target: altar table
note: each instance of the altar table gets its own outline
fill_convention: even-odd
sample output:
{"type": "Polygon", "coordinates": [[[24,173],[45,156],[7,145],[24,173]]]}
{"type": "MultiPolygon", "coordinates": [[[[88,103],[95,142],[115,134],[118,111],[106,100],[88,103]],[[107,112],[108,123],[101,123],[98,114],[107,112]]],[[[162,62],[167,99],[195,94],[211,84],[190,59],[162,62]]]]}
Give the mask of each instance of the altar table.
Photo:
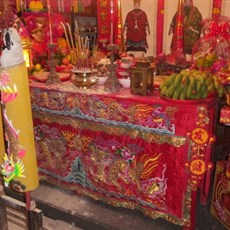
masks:
{"type": "Polygon", "coordinates": [[[150,96],[131,95],[129,89],[123,89],[117,93],[109,93],[104,91],[102,86],[96,86],[90,89],[83,89],[75,87],[71,82],[67,81],[54,85],[47,85],[43,83],[31,82],[30,87],[36,147],[40,178],[67,189],[75,191],[79,194],[86,195],[95,199],[104,201],[111,205],[141,210],[145,214],[153,218],[163,218],[173,223],[190,229],[194,229],[197,191],[201,190],[201,201],[205,204],[209,190],[210,173],[212,168],[211,155],[212,149],[211,145],[214,140],[213,133],[217,102],[217,98],[213,96],[204,100],[187,102],[161,98],[157,90],[150,96]]]}

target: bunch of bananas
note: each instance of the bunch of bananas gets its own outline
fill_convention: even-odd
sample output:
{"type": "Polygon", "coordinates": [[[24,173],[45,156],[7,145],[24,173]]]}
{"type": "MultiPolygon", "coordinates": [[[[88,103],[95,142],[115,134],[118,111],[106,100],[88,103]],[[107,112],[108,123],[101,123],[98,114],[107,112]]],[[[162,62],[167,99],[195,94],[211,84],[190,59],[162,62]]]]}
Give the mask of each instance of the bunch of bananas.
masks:
{"type": "Polygon", "coordinates": [[[224,95],[224,90],[217,77],[207,72],[205,72],[198,70],[193,69],[193,70],[188,69],[184,69],[179,73],[174,73],[169,76],[165,81],[160,84],[160,95],[169,98],[180,100],[188,100],[205,99],[208,95],[209,93],[213,92],[217,92],[218,96],[221,97],[224,95]]]}

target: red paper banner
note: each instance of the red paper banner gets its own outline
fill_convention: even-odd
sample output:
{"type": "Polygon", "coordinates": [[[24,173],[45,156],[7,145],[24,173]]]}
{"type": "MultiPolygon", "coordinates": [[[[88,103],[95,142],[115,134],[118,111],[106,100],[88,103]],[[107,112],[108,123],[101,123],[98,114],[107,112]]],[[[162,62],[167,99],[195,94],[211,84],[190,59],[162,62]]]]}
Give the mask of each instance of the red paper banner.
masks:
{"type": "Polygon", "coordinates": [[[99,0],[97,6],[97,13],[98,31],[98,48],[102,50],[104,49],[105,50],[106,45],[110,40],[110,32],[111,26],[110,21],[111,23],[110,13],[110,9],[111,5],[110,4],[110,0],[99,0]]]}
{"type": "Polygon", "coordinates": [[[118,43],[121,39],[121,14],[119,10],[118,1],[119,0],[99,0],[97,5],[97,9],[98,35],[98,46],[100,50],[105,51],[106,51],[106,45],[110,43],[113,43],[118,44],[118,43]]]}
{"type": "Polygon", "coordinates": [[[123,46],[122,28],[122,21],[121,0],[114,0],[114,44],[117,44],[121,46],[121,50],[123,50],[124,47],[123,46]]]}
{"type": "Polygon", "coordinates": [[[158,0],[157,7],[157,33],[156,50],[156,54],[158,55],[163,52],[163,36],[164,28],[163,30],[164,26],[164,6],[165,0],[158,0]]]}

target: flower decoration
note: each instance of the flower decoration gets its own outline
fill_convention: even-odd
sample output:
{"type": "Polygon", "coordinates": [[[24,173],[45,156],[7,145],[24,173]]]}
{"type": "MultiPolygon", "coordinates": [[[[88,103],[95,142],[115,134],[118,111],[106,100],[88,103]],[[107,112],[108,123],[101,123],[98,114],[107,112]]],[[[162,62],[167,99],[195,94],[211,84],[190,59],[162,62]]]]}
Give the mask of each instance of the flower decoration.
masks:
{"type": "Polygon", "coordinates": [[[5,104],[12,101],[16,98],[18,93],[16,85],[13,83],[12,82],[12,87],[9,83],[11,82],[11,79],[9,75],[10,74],[5,71],[3,71],[0,76],[0,85],[1,97],[1,101],[4,105],[5,104]]]}

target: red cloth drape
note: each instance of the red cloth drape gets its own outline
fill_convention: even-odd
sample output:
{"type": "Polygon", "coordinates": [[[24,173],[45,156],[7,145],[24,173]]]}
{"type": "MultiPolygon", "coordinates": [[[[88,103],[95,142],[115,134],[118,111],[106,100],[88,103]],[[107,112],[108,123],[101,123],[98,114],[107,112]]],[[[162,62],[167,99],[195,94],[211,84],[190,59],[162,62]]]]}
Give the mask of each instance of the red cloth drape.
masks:
{"type": "Polygon", "coordinates": [[[213,0],[213,6],[212,15],[212,19],[216,21],[218,20],[220,15],[221,15],[221,12],[222,0],[213,0]]]}
{"type": "Polygon", "coordinates": [[[123,52],[124,46],[123,48],[124,43],[123,45],[122,27],[122,21],[121,0],[114,0],[114,44],[118,44],[123,52]]]}
{"type": "Polygon", "coordinates": [[[158,55],[163,52],[163,36],[164,28],[163,30],[164,26],[164,8],[165,0],[158,0],[157,7],[157,33],[156,50],[156,54],[158,55]]]}

